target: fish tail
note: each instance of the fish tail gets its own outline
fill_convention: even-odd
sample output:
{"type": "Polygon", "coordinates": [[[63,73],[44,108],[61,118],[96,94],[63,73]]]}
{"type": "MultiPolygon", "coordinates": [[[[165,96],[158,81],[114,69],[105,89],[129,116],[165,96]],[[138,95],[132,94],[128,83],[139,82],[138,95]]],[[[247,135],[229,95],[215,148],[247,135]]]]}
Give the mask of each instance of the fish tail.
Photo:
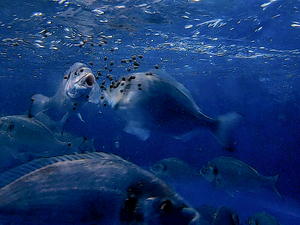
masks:
{"type": "Polygon", "coordinates": [[[32,103],[29,108],[28,113],[28,117],[33,117],[37,115],[38,113],[46,111],[48,108],[47,109],[47,105],[49,102],[50,98],[45,96],[41,94],[34,94],[36,95],[32,95],[31,100],[32,103]]]}
{"type": "Polygon", "coordinates": [[[83,152],[95,152],[96,150],[94,146],[94,138],[92,139],[86,139],[84,136],[84,141],[82,142],[78,148],[80,150],[83,152]]]}
{"type": "Polygon", "coordinates": [[[276,182],[278,181],[280,175],[278,173],[277,175],[269,177],[267,177],[267,178],[270,183],[272,188],[281,199],[285,200],[281,194],[279,192],[276,186],[276,182]]]}
{"type": "Polygon", "coordinates": [[[233,148],[232,131],[235,129],[241,120],[242,115],[236,112],[231,112],[224,115],[219,116],[215,119],[218,121],[218,125],[216,129],[215,128],[214,133],[221,145],[226,149],[232,152],[233,148]]]}

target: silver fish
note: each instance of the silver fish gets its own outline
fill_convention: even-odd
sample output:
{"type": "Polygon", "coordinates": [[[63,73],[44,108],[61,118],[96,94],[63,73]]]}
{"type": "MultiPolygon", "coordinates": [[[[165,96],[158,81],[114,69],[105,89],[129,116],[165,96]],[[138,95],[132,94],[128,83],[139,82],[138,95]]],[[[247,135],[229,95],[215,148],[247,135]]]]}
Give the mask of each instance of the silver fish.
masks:
{"type": "MultiPolygon", "coordinates": [[[[28,113],[29,117],[33,117],[40,113],[49,111],[51,110],[64,116],[58,118],[61,119],[61,124],[63,127],[70,115],[76,114],[83,121],[82,117],[79,111],[84,104],[88,102],[98,104],[100,96],[100,89],[90,68],[86,65],[82,63],[76,62],[65,72],[64,79],[58,90],[55,95],[51,97],[47,97],[41,94],[36,94],[31,97],[32,104],[29,109],[28,113]]],[[[53,115],[52,119],[56,118],[53,115]]]]}
{"type": "Polygon", "coordinates": [[[173,190],[163,182],[150,173],[131,163],[117,156],[99,152],[85,154],[78,154],[38,159],[17,167],[0,175],[0,216],[2,225],[17,223],[21,221],[25,224],[113,224],[161,225],[176,224],[199,224],[200,214],[173,190]]]}
{"type": "Polygon", "coordinates": [[[213,119],[202,113],[188,90],[181,84],[165,72],[157,70],[140,73],[134,73],[126,77],[122,77],[119,81],[112,83],[108,89],[104,90],[104,99],[126,122],[125,132],[133,134],[142,140],[147,140],[150,135],[150,131],[160,131],[165,132],[177,139],[185,139],[189,136],[194,133],[202,127],[206,127],[214,133],[222,146],[228,149],[232,149],[232,144],[230,136],[232,129],[236,126],[240,119],[240,115],[236,112],[232,112],[222,116],[213,119]]]}
{"type": "Polygon", "coordinates": [[[174,157],[170,157],[172,158],[167,158],[159,161],[153,164],[150,168],[150,169],[154,174],[162,179],[165,179],[180,182],[187,182],[196,181],[200,179],[204,179],[202,177],[197,170],[197,169],[188,164],[182,160],[178,158],[174,157]]]}
{"type": "Polygon", "coordinates": [[[212,225],[240,225],[240,221],[238,216],[236,212],[232,209],[228,207],[224,206],[222,206],[215,212],[213,217],[214,217],[212,225]]]}
{"type": "Polygon", "coordinates": [[[264,212],[260,212],[255,214],[249,218],[248,217],[247,224],[252,225],[280,225],[280,223],[276,218],[269,214],[264,212]]]}
{"type": "Polygon", "coordinates": [[[73,137],[59,134],[55,134],[42,123],[36,119],[21,115],[12,115],[10,116],[0,117],[0,150],[1,154],[0,161],[0,172],[7,168],[27,161],[33,158],[66,154],[70,154],[76,152],[80,152],[84,150],[94,150],[92,143],[84,138],[82,137],[73,137]]]}
{"type": "Polygon", "coordinates": [[[232,191],[259,191],[264,187],[268,187],[275,191],[279,196],[283,199],[275,185],[279,177],[279,175],[268,177],[262,175],[256,170],[245,163],[237,159],[229,157],[219,157],[207,163],[207,165],[203,166],[200,170],[201,175],[208,181],[214,184],[215,187],[225,189],[229,193],[232,191]]]}

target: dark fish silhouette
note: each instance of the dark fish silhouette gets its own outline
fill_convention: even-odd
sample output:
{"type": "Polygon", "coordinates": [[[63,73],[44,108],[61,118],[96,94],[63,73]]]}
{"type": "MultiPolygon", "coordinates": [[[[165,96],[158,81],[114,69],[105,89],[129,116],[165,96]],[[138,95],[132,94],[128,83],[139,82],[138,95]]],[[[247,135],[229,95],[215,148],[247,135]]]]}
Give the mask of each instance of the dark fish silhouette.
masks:
{"type": "Polygon", "coordinates": [[[175,191],[153,175],[137,166],[116,156],[98,152],[93,153],[69,155],[49,158],[40,158],[0,174],[0,218],[3,225],[22,222],[24,224],[118,224],[162,224],[167,225],[199,224],[199,215],[197,211],[186,203],[175,191]]]}

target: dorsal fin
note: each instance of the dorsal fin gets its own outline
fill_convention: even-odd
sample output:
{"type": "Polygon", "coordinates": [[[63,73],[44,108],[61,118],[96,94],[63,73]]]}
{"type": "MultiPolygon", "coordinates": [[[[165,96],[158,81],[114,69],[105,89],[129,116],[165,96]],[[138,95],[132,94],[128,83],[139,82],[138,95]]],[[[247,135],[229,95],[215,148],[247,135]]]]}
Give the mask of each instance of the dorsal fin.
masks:
{"type": "Polygon", "coordinates": [[[101,159],[122,160],[124,160],[122,158],[115,155],[110,154],[102,152],[91,152],[93,153],[80,154],[76,153],[71,155],[67,155],[51,157],[47,158],[46,157],[35,159],[24,164],[15,167],[11,169],[0,174],[0,188],[2,188],[7,185],[27,174],[34,171],[47,166],[51,165],[55,163],[69,161],[74,161],[84,159],[89,159],[94,160],[101,159]]]}

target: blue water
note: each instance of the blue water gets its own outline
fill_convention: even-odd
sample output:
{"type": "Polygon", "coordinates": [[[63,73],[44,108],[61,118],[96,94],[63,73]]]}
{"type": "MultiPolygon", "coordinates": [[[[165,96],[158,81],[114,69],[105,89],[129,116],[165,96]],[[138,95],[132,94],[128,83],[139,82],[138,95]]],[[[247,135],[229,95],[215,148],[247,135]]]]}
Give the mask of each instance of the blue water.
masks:
{"type": "Polygon", "coordinates": [[[107,73],[119,77],[133,72],[142,72],[153,68],[156,64],[170,74],[188,89],[203,112],[212,117],[234,110],[243,115],[243,121],[234,133],[236,150],[231,153],[221,148],[212,135],[205,129],[197,136],[186,142],[175,140],[167,135],[152,133],[150,139],[144,142],[132,135],[124,132],[124,124],[112,109],[103,106],[99,109],[92,105],[86,105],[82,111],[83,123],[76,117],[71,117],[66,125],[65,130],[75,135],[96,139],[94,145],[97,150],[116,154],[146,169],[156,161],[169,157],[178,157],[198,169],[208,161],[220,156],[236,157],[250,165],[266,176],[281,174],[277,184],[279,191],[285,198],[285,203],[273,192],[267,193],[243,194],[232,197],[221,191],[214,190],[211,186],[196,183],[192,185],[177,184],[173,187],[194,206],[206,204],[218,207],[224,205],[230,206],[238,212],[242,222],[256,212],[265,211],[273,215],[283,224],[300,224],[300,166],[299,103],[300,99],[299,56],[300,21],[299,12],[300,2],[295,0],[280,0],[268,2],[267,0],[229,1],[206,0],[198,1],[173,1],[169,0],[139,1],[101,1],[83,0],[57,1],[53,0],[31,1],[15,1],[1,0],[0,5],[0,116],[24,114],[30,105],[30,95],[39,93],[52,97],[65,71],[76,61],[87,63],[96,75],[98,68],[102,74],[98,81],[101,82],[107,73]],[[133,63],[123,64],[120,60],[141,54],[143,58],[137,58],[140,66],[133,71],[133,63]]]}

